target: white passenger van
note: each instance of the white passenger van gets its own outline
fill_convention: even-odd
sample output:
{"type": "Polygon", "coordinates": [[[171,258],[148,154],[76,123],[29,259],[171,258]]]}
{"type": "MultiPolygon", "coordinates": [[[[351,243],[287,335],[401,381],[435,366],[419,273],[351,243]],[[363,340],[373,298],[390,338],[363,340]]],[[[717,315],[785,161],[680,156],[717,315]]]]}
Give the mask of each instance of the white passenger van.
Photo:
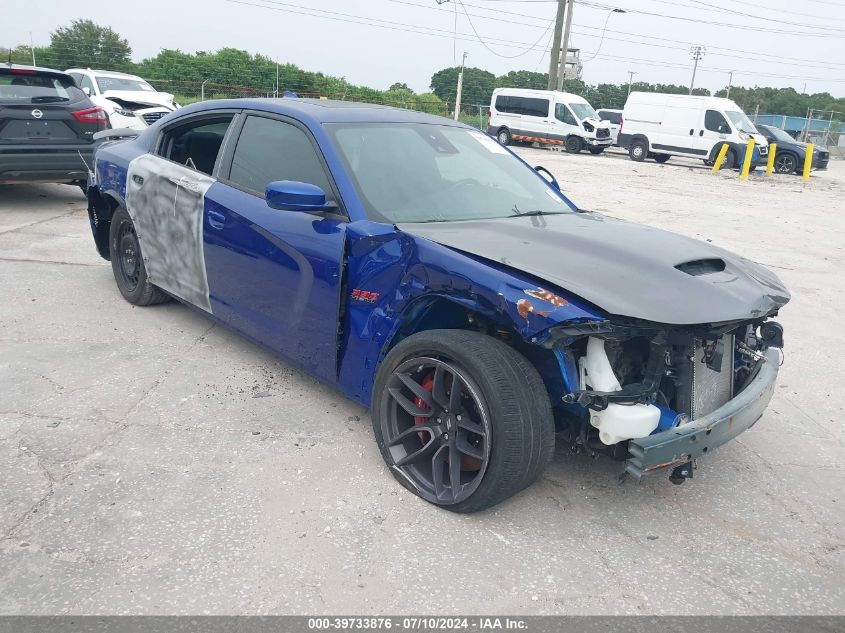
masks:
{"type": "Polygon", "coordinates": [[[754,162],[765,162],[768,151],[768,143],[737,104],[726,98],[642,92],[632,92],[628,97],[623,111],[621,128],[618,137],[618,144],[628,150],[631,159],[638,162],[650,157],[659,162],[666,162],[672,155],[699,158],[711,165],[722,145],[726,143],[730,146],[723,166],[729,168],[737,165],[744,156],[749,137],[755,139],[754,162]]]}
{"type": "Polygon", "coordinates": [[[576,153],[587,147],[591,153],[598,154],[613,143],[607,123],[601,122],[593,107],[582,97],[565,92],[508,88],[498,88],[492,94],[488,125],[488,133],[498,139],[505,146],[513,141],[534,142],[544,144],[563,145],[568,152],[576,153]]]}

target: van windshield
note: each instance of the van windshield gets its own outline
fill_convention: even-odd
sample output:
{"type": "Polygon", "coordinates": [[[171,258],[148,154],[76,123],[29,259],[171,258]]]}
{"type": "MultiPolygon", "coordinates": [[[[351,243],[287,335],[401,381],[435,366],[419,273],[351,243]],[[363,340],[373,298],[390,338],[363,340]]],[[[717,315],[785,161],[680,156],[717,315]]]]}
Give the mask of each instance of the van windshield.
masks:
{"type": "Polygon", "coordinates": [[[510,217],[527,214],[532,215],[568,213],[572,211],[561,196],[530,168],[492,138],[479,131],[449,125],[404,123],[333,123],[324,125],[342,159],[370,219],[385,222],[439,222],[510,217]]]}
{"type": "Polygon", "coordinates": [[[732,111],[728,110],[724,112],[734,125],[742,132],[750,134],[758,133],[753,124],[743,112],[739,111],[732,111]]]}
{"type": "Polygon", "coordinates": [[[576,103],[574,104],[568,104],[578,118],[582,120],[588,118],[599,119],[599,118],[595,110],[588,104],[576,103]]]}

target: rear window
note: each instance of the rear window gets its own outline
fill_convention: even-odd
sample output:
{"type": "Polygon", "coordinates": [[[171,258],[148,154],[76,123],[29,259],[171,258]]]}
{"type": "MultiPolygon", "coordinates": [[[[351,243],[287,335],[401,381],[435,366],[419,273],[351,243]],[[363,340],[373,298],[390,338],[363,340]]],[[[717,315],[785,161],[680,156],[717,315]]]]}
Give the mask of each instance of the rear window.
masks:
{"type": "Polygon", "coordinates": [[[613,124],[617,125],[621,123],[621,114],[619,113],[600,110],[598,113],[601,120],[605,120],[613,124]]]}
{"type": "Polygon", "coordinates": [[[507,113],[541,117],[547,117],[549,113],[549,100],[545,99],[514,96],[508,96],[500,95],[496,97],[495,107],[497,111],[507,113]]]}
{"type": "Polygon", "coordinates": [[[32,71],[18,71],[7,69],[0,69],[0,103],[7,104],[29,104],[75,102],[85,98],[85,94],[75,84],[70,76],[32,71]]]}

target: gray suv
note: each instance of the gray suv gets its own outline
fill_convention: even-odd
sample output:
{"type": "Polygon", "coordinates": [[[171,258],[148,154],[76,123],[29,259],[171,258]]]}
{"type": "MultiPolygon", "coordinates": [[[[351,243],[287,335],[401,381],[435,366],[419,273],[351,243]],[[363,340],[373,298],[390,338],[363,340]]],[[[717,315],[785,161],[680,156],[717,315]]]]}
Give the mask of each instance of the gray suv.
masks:
{"type": "Polygon", "coordinates": [[[80,184],[84,188],[87,178],[88,166],[92,165],[93,135],[108,127],[106,112],[95,106],[69,75],[52,69],[0,63],[0,184],[51,182],[80,184]]]}

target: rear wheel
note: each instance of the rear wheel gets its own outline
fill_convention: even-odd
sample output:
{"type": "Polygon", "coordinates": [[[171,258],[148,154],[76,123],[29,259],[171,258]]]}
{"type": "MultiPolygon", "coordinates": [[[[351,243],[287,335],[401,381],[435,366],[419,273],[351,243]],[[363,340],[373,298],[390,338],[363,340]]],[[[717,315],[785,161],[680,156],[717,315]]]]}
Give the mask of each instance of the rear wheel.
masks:
{"type": "Polygon", "coordinates": [[[125,299],[134,305],[143,306],[151,305],[165,302],[169,300],[169,296],[149,282],[146,271],[137,234],[133,223],[127,211],[121,207],[114,212],[111,220],[109,237],[110,251],[110,256],[113,272],[118,288],[125,299]]]}
{"type": "Polygon", "coordinates": [[[629,149],[629,156],[633,161],[638,162],[644,161],[648,154],[648,150],[647,143],[641,139],[637,139],[632,142],[629,149]]]}
{"type": "Polygon", "coordinates": [[[583,146],[582,139],[576,136],[571,136],[566,139],[565,146],[566,151],[570,153],[578,153],[582,150],[583,146]]]}
{"type": "Polygon", "coordinates": [[[774,170],[779,173],[789,174],[795,172],[797,165],[797,159],[792,154],[784,153],[778,153],[775,158],[774,165],[774,170]]]}
{"type": "Polygon", "coordinates": [[[670,155],[666,154],[655,154],[654,156],[654,160],[659,163],[663,163],[667,162],[670,158],[670,155]]]}
{"type": "Polygon", "coordinates": [[[501,128],[497,133],[497,139],[501,144],[506,146],[510,144],[512,139],[510,131],[506,128],[501,128]]]}
{"type": "Polygon", "coordinates": [[[538,478],[554,452],[554,427],[547,391],[537,371],[523,356],[497,339],[478,333],[459,330],[433,330],[416,334],[400,342],[382,362],[377,373],[372,400],[372,416],[375,437],[383,457],[398,481],[408,489],[429,502],[456,512],[474,512],[493,506],[523,489],[538,478]]]}

